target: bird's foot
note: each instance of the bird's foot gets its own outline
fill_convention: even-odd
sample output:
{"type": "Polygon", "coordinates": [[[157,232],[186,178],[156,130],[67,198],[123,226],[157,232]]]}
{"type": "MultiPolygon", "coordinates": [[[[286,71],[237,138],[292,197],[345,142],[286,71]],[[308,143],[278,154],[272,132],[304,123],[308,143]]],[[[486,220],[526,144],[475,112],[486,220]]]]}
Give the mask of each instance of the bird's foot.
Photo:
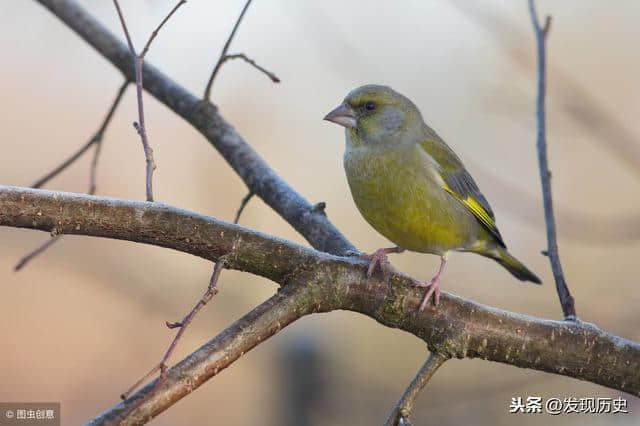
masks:
{"type": "Polygon", "coordinates": [[[425,309],[430,299],[433,295],[433,305],[436,306],[439,304],[440,296],[440,275],[438,274],[427,283],[417,283],[416,286],[428,288],[425,293],[419,306],[418,311],[421,312],[425,309]]]}
{"type": "Polygon", "coordinates": [[[367,270],[367,278],[371,278],[374,272],[377,265],[379,265],[381,271],[385,276],[386,267],[388,264],[387,254],[385,249],[377,249],[374,253],[370,254],[364,254],[361,256],[365,259],[369,260],[369,264],[367,270]]]}
{"type": "Polygon", "coordinates": [[[379,266],[381,271],[386,280],[388,276],[388,267],[389,263],[387,258],[387,254],[392,253],[400,253],[405,250],[397,246],[390,248],[382,248],[377,250],[371,254],[363,254],[362,258],[369,260],[369,264],[367,270],[367,278],[371,278],[374,272],[377,264],[379,266]]]}
{"type": "Polygon", "coordinates": [[[428,303],[429,299],[433,296],[433,305],[436,306],[439,304],[440,296],[440,282],[448,257],[448,253],[446,253],[441,256],[441,262],[438,271],[434,277],[427,283],[421,283],[419,282],[415,285],[422,287],[428,288],[419,306],[418,311],[421,312],[424,310],[428,303]]]}

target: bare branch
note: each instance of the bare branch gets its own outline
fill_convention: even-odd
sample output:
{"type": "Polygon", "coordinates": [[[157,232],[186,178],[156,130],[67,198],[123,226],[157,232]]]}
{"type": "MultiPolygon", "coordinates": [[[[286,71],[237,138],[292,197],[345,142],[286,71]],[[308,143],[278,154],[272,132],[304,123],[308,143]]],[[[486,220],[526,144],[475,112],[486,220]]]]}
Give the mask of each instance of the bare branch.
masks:
{"type": "MultiPolygon", "coordinates": [[[[208,287],[205,293],[189,313],[180,322],[166,322],[166,326],[171,329],[176,328],[180,328],[159,364],[155,366],[121,395],[121,399],[125,399],[129,397],[131,393],[157,372],[160,371],[161,375],[157,381],[155,386],[147,395],[144,399],[138,399],[140,405],[156,391],[161,383],[166,379],[167,363],[178,342],[182,336],[186,328],[191,322],[200,309],[202,309],[218,292],[217,284],[224,265],[224,259],[219,259],[215,263],[208,287]]],[[[245,207],[254,194],[249,192],[242,200],[233,223],[237,224],[242,213],[245,207]]],[[[130,409],[131,410],[137,408],[137,406],[130,409]]]]}
{"type": "Polygon", "coordinates": [[[435,352],[431,352],[427,360],[423,365],[407,388],[400,399],[395,406],[385,422],[385,426],[411,425],[410,419],[414,404],[420,393],[436,371],[448,358],[435,352]]]}
{"type": "MultiPolygon", "coordinates": [[[[273,83],[278,83],[282,81],[272,72],[257,64],[253,59],[249,58],[246,54],[242,53],[237,54],[233,54],[227,55],[222,59],[221,65],[228,60],[241,59],[243,60],[270,78],[273,83]]],[[[211,75],[215,78],[215,74],[211,75]]]]}
{"type": "MultiPolygon", "coordinates": [[[[131,411],[144,403],[159,387],[166,379],[167,363],[178,342],[182,336],[186,328],[191,322],[195,316],[218,292],[217,284],[224,265],[224,259],[219,259],[215,264],[206,292],[188,314],[180,322],[166,322],[166,326],[171,329],[176,328],[180,328],[159,364],[155,366],[121,395],[121,399],[125,399],[129,397],[133,391],[139,387],[157,372],[160,371],[160,376],[153,389],[150,390],[145,398],[137,400],[139,404],[129,409],[131,411]]],[[[237,224],[242,213],[245,207],[254,194],[249,192],[242,200],[233,223],[237,224]]]]}
{"type": "Polygon", "coordinates": [[[142,71],[143,59],[137,55],[136,51],[133,44],[124,18],[121,9],[117,0],[113,0],[115,6],[126,38],[134,65],[134,71],[136,86],[138,113],[138,118],[139,122],[134,122],[133,125],[141,139],[145,156],[146,164],[146,197],[147,201],[153,201],[152,176],[156,166],[153,156],[153,152],[148,142],[144,117],[144,111],[142,91],[142,71]]]}
{"type": "MultiPolygon", "coordinates": [[[[636,135],[620,123],[619,119],[604,108],[591,95],[588,89],[578,84],[574,78],[555,67],[554,76],[558,82],[555,86],[556,102],[580,125],[586,128],[591,140],[607,142],[598,145],[612,154],[616,158],[630,166],[629,171],[640,174],[640,144],[636,135]]],[[[636,244],[640,237],[640,213],[618,214],[595,214],[581,211],[556,203],[555,210],[558,222],[563,225],[563,238],[587,244],[636,244]]],[[[529,53],[523,50],[519,42],[521,29],[504,16],[497,13],[501,9],[466,0],[451,0],[446,4],[455,6],[458,10],[481,26],[515,65],[525,71],[530,69],[529,53]],[[504,37],[504,34],[512,34],[512,37],[504,37]]],[[[500,187],[493,193],[504,193],[503,199],[511,201],[500,206],[499,210],[508,212],[537,229],[539,217],[535,214],[540,205],[536,198],[498,176],[491,170],[467,159],[467,166],[476,171],[479,180],[485,182],[484,187],[500,187]]],[[[332,43],[340,43],[340,48],[370,67],[376,68],[377,64],[369,62],[346,37],[333,31],[335,38],[332,43]]],[[[305,9],[304,19],[321,20],[323,25],[335,25],[334,21],[319,10],[305,9]]],[[[323,40],[312,38],[318,47],[322,47],[323,40]]],[[[334,67],[334,72],[341,72],[340,68],[334,67]]]]}
{"type": "Polygon", "coordinates": [[[118,0],[113,0],[121,25],[123,29],[128,46],[131,53],[134,58],[138,56],[136,52],[133,44],[122,12],[119,4],[118,0]]]}
{"type": "Polygon", "coordinates": [[[215,262],[225,255],[225,268],[250,272],[277,282],[287,288],[290,283],[304,282],[312,293],[307,295],[307,301],[319,312],[343,309],[362,313],[387,326],[405,330],[426,341],[430,351],[457,358],[479,358],[586,380],[640,396],[640,344],[612,335],[584,322],[547,320],[505,311],[475,303],[443,292],[439,307],[419,315],[415,313],[423,293],[413,285],[413,278],[392,271],[389,282],[377,276],[366,279],[367,262],[355,257],[337,257],[236,225],[166,205],[34,189],[0,186],[0,225],[41,230],[61,234],[88,235],[140,242],[170,248],[195,255],[215,262]]]}
{"type": "MultiPolygon", "coordinates": [[[[102,150],[103,140],[101,136],[96,142],[92,159],[90,165],[88,194],[92,195],[96,195],[97,185],[97,168],[100,156],[102,150]]],[[[126,84],[128,85],[128,81],[126,84]]]]}
{"type": "Polygon", "coordinates": [[[232,30],[223,47],[222,51],[218,60],[210,77],[206,86],[203,99],[210,100],[210,94],[212,85],[216,75],[219,69],[225,61],[225,56],[226,56],[231,43],[243,19],[245,14],[253,0],[247,0],[232,30]]]}
{"type": "Polygon", "coordinates": [[[42,244],[20,259],[14,267],[14,271],[18,271],[22,269],[28,263],[34,258],[36,257],[58,241],[62,236],[60,235],[56,235],[51,237],[42,244]]]}
{"type": "Polygon", "coordinates": [[[147,396],[141,399],[137,399],[138,403],[141,405],[156,392],[167,378],[166,374],[169,360],[184,332],[195,316],[218,292],[217,284],[221,272],[224,267],[224,259],[220,258],[215,264],[213,272],[207,289],[200,299],[192,309],[181,321],[172,323],[167,321],[166,326],[171,329],[175,328],[179,328],[179,330],[166,351],[160,362],[126,391],[121,395],[121,399],[126,399],[136,389],[143,384],[146,380],[160,370],[160,375],[153,388],[151,388],[147,396]]]}
{"type": "MultiPolygon", "coordinates": [[[[281,178],[219,113],[216,107],[198,98],[145,61],[143,67],[145,87],[155,98],[193,125],[220,153],[246,184],[250,191],[254,193],[289,223],[316,249],[335,254],[357,253],[358,251],[335,227],[321,211],[314,210],[312,205],[281,178]]],[[[71,0],[37,0],[85,40],[130,79],[134,79],[127,47],[82,8],[71,0]]]]}
{"type": "MultiPolygon", "coordinates": [[[[582,244],[597,245],[601,247],[605,244],[617,246],[635,244],[640,240],[640,213],[618,214],[614,215],[583,212],[554,204],[558,220],[563,226],[563,237],[582,244]],[[586,228],[590,232],[585,232],[586,228]]],[[[537,229],[540,222],[537,213],[539,202],[535,197],[523,190],[517,185],[502,178],[487,168],[469,161],[468,166],[473,170],[479,171],[478,178],[486,187],[493,188],[494,193],[503,194],[503,198],[509,201],[498,207],[499,210],[508,212],[518,219],[537,229]]]]}
{"type": "Polygon", "coordinates": [[[223,64],[229,60],[238,59],[242,59],[267,76],[275,83],[279,83],[280,79],[272,72],[259,65],[252,59],[243,53],[233,54],[228,54],[229,47],[249,6],[253,0],[247,0],[244,7],[241,12],[223,48],[219,58],[211,74],[206,87],[205,90],[203,99],[209,100],[213,82],[223,64]]]}
{"type": "Polygon", "coordinates": [[[149,144],[145,122],[143,99],[143,73],[142,73],[144,58],[149,49],[150,45],[157,35],[159,31],[168,20],[182,4],[186,3],[186,0],[180,0],[152,33],[140,55],[137,54],[133,44],[121,9],[118,0],[113,0],[121,25],[127,41],[131,57],[134,63],[134,72],[136,85],[138,114],[138,122],[134,122],[133,125],[141,139],[145,156],[146,164],[146,197],[147,201],[154,201],[153,194],[153,173],[157,166],[154,160],[153,150],[149,144]]]}
{"type": "Polygon", "coordinates": [[[537,43],[538,71],[538,81],[537,88],[538,92],[536,105],[537,113],[537,144],[538,158],[542,187],[548,246],[547,250],[556,285],[557,292],[559,297],[565,319],[570,320],[577,319],[574,302],[565,280],[559,257],[556,233],[556,226],[553,211],[551,188],[551,173],[549,169],[547,156],[546,133],[545,101],[546,89],[546,51],[545,40],[551,22],[550,18],[545,19],[545,26],[541,29],[536,12],[534,0],[529,0],[529,9],[537,43]]]}
{"type": "Polygon", "coordinates": [[[180,0],[169,13],[161,22],[158,26],[152,33],[144,47],[140,55],[139,54],[140,58],[144,58],[149,49],[150,45],[158,34],[160,30],[164,25],[171,17],[175,13],[179,7],[186,3],[187,0],[180,0]]]}
{"type": "Polygon", "coordinates": [[[39,188],[46,184],[50,180],[66,169],[72,164],[85,152],[94,144],[98,143],[101,141],[105,131],[109,124],[125,92],[129,82],[125,81],[120,87],[115,98],[110,107],[101,125],[95,134],[77,151],[50,172],[32,184],[31,187],[35,188],[39,188]]]}
{"type": "Polygon", "coordinates": [[[248,203],[255,194],[253,192],[249,192],[241,201],[241,203],[236,213],[233,224],[237,224],[239,221],[240,217],[248,203]]]}
{"type": "MultiPolygon", "coordinates": [[[[579,83],[571,74],[564,72],[556,66],[554,72],[554,77],[557,82],[555,86],[555,98],[567,114],[583,127],[590,136],[588,139],[597,143],[599,148],[604,149],[617,160],[628,166],[627,170],[640,176],[640,144],[637,135],[620,121],[618,115],[613,114],[594,97],[590,88],[579,83]]],[[[474,20],[487,30],[488,34],[492,36],[497,45],[501,46],[513,63],[524,70],[530,70],[529,53],[523,50],[519,44],[515,44],[510,41],[522,39],[519,27],[512,24],[509,19],[496,13],[497,9],[480,5],[480,3],[463,0],[448,1],[460,11],[474,20]],[[513,37],[504,37],[504,34],[511,34],[513,37]]],[[[615,223],[615,218],[610,218],[610,223],[615,223]]]]}
{"type": "Polygon", "coordinates": [[[159,385],[160,379],[156,379],[130,398],[118,404],[86,424],[89,425],[107,425],[114,424],[125,425],[145,423],[163,411],[213,377],[260,343],[277,333],[292,322],[316,310],[312,297],[313,287],[291,284],[251,311],[179,363],[167,371],[165,380],[159,385]],[[157,385],[159,391],[153,392],[157,385]]]}
{"type": "MultiPolygon", "coordinates": [[[[552,16],[550,15],[546,15],[544,25],[541,30],[544,40],[546,41],[547,36],[551,28],[552,20],[552,16]]],[[[537,17],[536,15],[536,19],[537,21],[537,17]]]]}
{"type": "Polygon", "coordinates": [[[32,184],[31,187],[36,188],[40,188],[46,184],[50,180],[59,174],[75,162],[79,158],[95,143],[94,136],[87,142],[82,146],[68,158],[61,163],[61,164],[32,184]]]}
{"type": "MultiPolygon", "coordinates": [[[[405,329],[427,341],[431,349],[450,356],[484,358],[590,380],[638,394],[640,390],[639,345],[610,335],[584,323],[568,323],[542,320],[492,309],[445,294],[440,308],[429,315],[414,315],[419,298],[406,277],[394,273],[391,286],[382,282],[364,280],[364,265],[354,259],[337,258],[195,214],[168,207],[57,193],[0,188],[0,224],[132,240],[170,247],[214,260],[234,249],[230,262],[232,268],[254,272],[286,285],[303,271],[312,277],[304,288],[316,292],[303,298],[318,310],[349,309],[366,314],[386,325],[405,329]],[[264,256],[255,256],[262,248],[273,254],[267,261],[264,256]],[[503,350],[511,347],[522,348],[514,353],[503,350]]],[[[308,203],[277,177],[218,114],[214,106],[192,103],[192,96],[152,67],[144,66],[145,80],[150,76],[155,79],[148,89],[164,103],[195,125],[223,154],[253,191],[276,206],[276,210],[299,229],[314,246],[330,247],[340,254],[349,244],[337,231],[338,245],[324,244],[332,228],[329,222],[320,220],[308,203]],[[318,223],[322,234],[314,234],[308,226],[312,222],[318,223]],[[265,166],[255,173],[245,170],[256,165],[265,166]],[[311,220],[296,218],[293,214],[311,215],[311,220]]],[[[39,0],[79,33],[127,75],[131,75],[130,66],[122,58],[123,46],[81,9],[68,0],[39,0]]],[[[286,286],[280,294],[296,286],[286,286]]]]}
{"type": "MultiPolygon", "coordinates": [[[[95,145],[93,157],[91,163],[88,194],[95,195],[96,185],[96,170],[102,144],[103,136],[128,86],[129,81],[125,80],[118,91],[116,97],[112,103],[101,125],[96,133],[77,151],[70,157],[52,171],[37,181],[31,186],[34,188],[39,188],[72,164],[87,150],[91,147],[95,145]]],[[[18,271],[33,259],[46,250],[60,239],[61,235],[55,235],[48,240],[20,259],[18,263],[14,266],[14,271],[18,271]]]]}

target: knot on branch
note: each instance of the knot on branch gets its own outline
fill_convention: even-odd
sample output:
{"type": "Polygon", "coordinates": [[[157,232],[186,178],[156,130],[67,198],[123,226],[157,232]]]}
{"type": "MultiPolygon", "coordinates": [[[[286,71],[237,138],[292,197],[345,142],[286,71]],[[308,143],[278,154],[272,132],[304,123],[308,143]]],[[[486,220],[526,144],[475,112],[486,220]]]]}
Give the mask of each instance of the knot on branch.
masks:
{"type": "Polygon", "coordinates": [[[311,210],[312,213],[319,213],[325,216],[326,216],[326,211],[325,213],[326,206],[326,202],[322,201],[324,202],[319,202],[313,205],[310,210],[311,210]]]}

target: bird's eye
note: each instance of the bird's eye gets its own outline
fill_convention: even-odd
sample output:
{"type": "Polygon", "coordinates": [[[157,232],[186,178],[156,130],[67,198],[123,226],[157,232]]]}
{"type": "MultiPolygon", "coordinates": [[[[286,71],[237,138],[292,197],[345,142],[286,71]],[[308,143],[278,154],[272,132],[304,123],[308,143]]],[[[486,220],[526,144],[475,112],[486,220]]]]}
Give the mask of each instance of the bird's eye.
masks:
{"type": "Polygon", "coordinates": [[[369,101],[365,103],[365,109],[369,111],[375,110],[376,106],[375,102],[369,101]]]}

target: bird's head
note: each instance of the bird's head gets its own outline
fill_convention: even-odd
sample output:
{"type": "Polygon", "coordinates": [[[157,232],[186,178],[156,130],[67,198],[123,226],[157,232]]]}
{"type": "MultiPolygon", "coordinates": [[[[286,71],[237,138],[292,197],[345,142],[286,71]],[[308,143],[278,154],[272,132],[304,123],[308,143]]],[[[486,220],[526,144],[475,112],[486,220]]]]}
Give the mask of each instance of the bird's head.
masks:
{"type": "Polygon", "coordinates": [[[423,122],[422,117],[417,107],[409,99],[386,86],[374,85],[366,85],[357,88],[350,92],[341,104],[324,117],[324,120],[330,121],[343,126],[363,143],[391,143],[400,140],[399,136],[419,133],[423,122]]]}

